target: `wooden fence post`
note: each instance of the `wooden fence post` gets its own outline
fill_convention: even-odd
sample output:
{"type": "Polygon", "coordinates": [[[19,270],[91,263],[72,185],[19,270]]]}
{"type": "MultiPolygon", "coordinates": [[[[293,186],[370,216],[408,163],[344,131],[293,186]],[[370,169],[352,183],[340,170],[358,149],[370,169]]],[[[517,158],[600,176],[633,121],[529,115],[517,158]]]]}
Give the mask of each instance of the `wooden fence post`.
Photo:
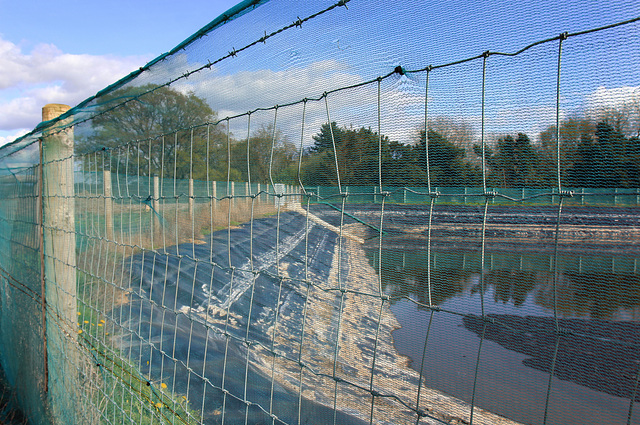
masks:
{"type": "MultiPolygon", "coordinates": [[[[57,317],[47,323],[47,341],[49,384],[48,399],[52,413],[57,423],[76,423],[75,411],[79,407],[77,397],[79,388],[78,369],[81,368],[77,346],[78,328],[77,319],[75,208],[74,185],[74,139],[72,126],[61,130],[61,127],[72,124],[70,117],[45,130],[43,136],[42,164],[43,186],[43,221],[45,296],[49,317],[57,317]]],[[[54,119],[70,109],[68,105],[50,104],[42,108],[43,121],[54,119]]]]}

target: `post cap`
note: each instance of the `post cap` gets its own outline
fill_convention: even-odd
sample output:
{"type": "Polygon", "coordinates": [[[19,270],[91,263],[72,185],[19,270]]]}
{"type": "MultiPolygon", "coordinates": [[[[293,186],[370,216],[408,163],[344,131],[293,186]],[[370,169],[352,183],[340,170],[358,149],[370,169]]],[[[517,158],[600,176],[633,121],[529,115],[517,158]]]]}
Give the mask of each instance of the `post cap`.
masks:
{"type": "Polygon", "coordinates": [[[42,108],[42,121],[48,121],[56,118],[68,111],[68,110],[72,108],[68,105],[51,103],[46,105],[42,108]]]}

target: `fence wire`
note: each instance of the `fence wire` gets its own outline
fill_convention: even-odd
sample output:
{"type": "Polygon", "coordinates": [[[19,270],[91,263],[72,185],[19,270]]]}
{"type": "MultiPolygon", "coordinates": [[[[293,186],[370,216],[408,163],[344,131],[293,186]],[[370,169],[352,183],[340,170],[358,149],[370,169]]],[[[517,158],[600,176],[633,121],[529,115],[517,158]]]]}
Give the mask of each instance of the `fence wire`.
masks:
{"type": "Polygon", "coordinates": [[[296,5],[274,0],[244,2],[178,47],[0,151],[0,248],[0,365],[15,396],[12,400],[33,423],[242,424],[489,424],[640,423],[635,402],[640,400],[640,279],[637,267],[640,248],[640,132],[639,17],[623,17],[603,6],[603,15],[619,18],[596,28],[568,31],[543,39],[517,37],[520,44],[506,43],[512,53],[486,50],[459,60],[450,51],[433,55],[405,29],[426,13],[421,3],[406,2],[391,15],[381,3],[352,0],[296,5]],[[394,46],[405,54],[388,59],[394,46]]]}

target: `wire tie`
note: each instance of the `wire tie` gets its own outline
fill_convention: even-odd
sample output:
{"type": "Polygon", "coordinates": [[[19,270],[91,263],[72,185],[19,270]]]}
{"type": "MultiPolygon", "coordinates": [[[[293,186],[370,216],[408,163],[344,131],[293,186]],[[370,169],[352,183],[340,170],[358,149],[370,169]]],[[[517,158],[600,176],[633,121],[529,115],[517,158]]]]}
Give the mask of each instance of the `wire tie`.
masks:
{"type": "Polygon", "coordinates": [[[483,196],[490,198],[495,198],[497,196],[497,192],[495,191],[488,191],[484,193],[483,196]]]}
{"type": "Polygon", "coordinates": [[[482,53],[482,57],[486,58],[490,56],[490,54],[491,54],[489,50],[486,51],[482,53]]]}
{"type": "Polygon", "coordinates": [[[267,34],[266,29],[264,32],[264,36],[258,41],[264,42],[262,43],[266,44],[266,41],[268,37],[267,34]]]}
{"type": "Polygon", "coordinates": [[[233,57],[236,57],[237,56],[237,52],[235,48],[233,48],[233,50],[229,52],[229,55],[233,57]]]}
{"type": "Polygon", "coordinates": [[[484,316],[482,318],[484,322],[490,323],[495,325],[496,321],[494,317],[484,316]]]}
{"type": "Polygon", "coordinates": [[[301,27],[302,23],[302,21],[298,15],[298,20],[294,22],[294,23],[296,27],[301,27]]]}
{"type": "Polygon", "coordinates": [[[402,66],[399,65],[395,67],[394,72],[402,76],[403,75],[405,75],[405,71],[402,67],[402,66]]]}
{"type": "Polygon", "coordinates": [[[564,31],[566,32],[564,32],[559,35],[559,39],[562,40],[566,40],[568,37],[568,32],[564,31]]]}
{"type": "Polygon", "coordinates": [[[430,192],[429,194],[432,199],[436,199],[440,197],[441,193],[438,191],[434,191],[436,192],[430,192]]]}

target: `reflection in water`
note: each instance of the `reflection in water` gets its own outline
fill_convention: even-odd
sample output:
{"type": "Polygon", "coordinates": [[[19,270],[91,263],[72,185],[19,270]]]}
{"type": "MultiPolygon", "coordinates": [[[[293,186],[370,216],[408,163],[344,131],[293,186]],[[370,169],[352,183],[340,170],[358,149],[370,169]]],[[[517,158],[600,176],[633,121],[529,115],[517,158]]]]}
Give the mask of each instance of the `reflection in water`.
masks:
{"type": "Polygon", "coordinates": [[[640,417],[631,400],[640,401],[638,382],[640,366],[640,276],[637,272],[637,259],[630,257],[558,255],[557,263],[553,255],[538,253],[519,254],[487,252],[482,271],[479,252],[462,252],[432,251],[430,259],[425,251],[395,240],[392,247],[384,247],[381,259],[377,247],[367,253],[371,266],[381,272],[384,290],[391,297],[392,309],[402,327],[394,333],[394,342],[400,353],[410,357],[414,369],[423,371],[423,381],[426,386],[436,388],[468,401],[474,397],[476,405],[524,423],[568,424],[599,423],[640,424],[640,417]],[[429,307],[429,293],[433,304],[441,308],[433,316],[429,307]],[[553,378],[549,388],[549,376],[553,369],[553,378]],[[554,316],[558,318],[559,334],[554,316]]]}
{"type": "MultiPolygon", "coordinates": [[[[615,322],[598,320],[560,319],[558,324],[564,332],[556,337],[554,319],[547,317],[523,317],[511,315],[489,315],[489,320],[484,322],[481,316],[469,315],[462,318],[465,328],[508,349],[530,356],[523,361],[523,365],[548,373],[554,368],[554,376],[565,381],[571,381],[587,387],[619,397],[629,398],[633,395],[640,361],[640,324],[631,322],[615,322]]],[[[635,393],[635,400],[640,402],[640,394],[635,393]]]]}
{"type": "MultiPolygon", "coordinates": [[[[563,317],[583,317],[595,319],[628,320],[640,320],[640,274],[636,274],[636,259],[619,257],[589,257],[561,256],[558,260],[556,283],[557,306],[558,314],[563,317]]],[[[552,290],[554,281],[553,256],[540,254],[515,255],[505,254],[488,254],[485,260],[484,289],[493,288],[493,302],[510,303],[517,307],[523,306],[528,296],[533,295],[534,302],[553,314],[554,303],[552,290]]],[[[383,250],[382,261],[382,284],[386,292],[392,299],[411,298],[423,305],[419,308],[429,308],[429,289],[426,251],[406,250],[383,250]]],[[[480,292],[480,253],[442,252],[432,252],[431,265],[431,296],[433,305],[440,305],[452,298],[459,296],[467,289],[472,294],[480,292]]],[[[369,256],[372,266],[378,271],[378,251],[371,250],[369,256]]]]}

